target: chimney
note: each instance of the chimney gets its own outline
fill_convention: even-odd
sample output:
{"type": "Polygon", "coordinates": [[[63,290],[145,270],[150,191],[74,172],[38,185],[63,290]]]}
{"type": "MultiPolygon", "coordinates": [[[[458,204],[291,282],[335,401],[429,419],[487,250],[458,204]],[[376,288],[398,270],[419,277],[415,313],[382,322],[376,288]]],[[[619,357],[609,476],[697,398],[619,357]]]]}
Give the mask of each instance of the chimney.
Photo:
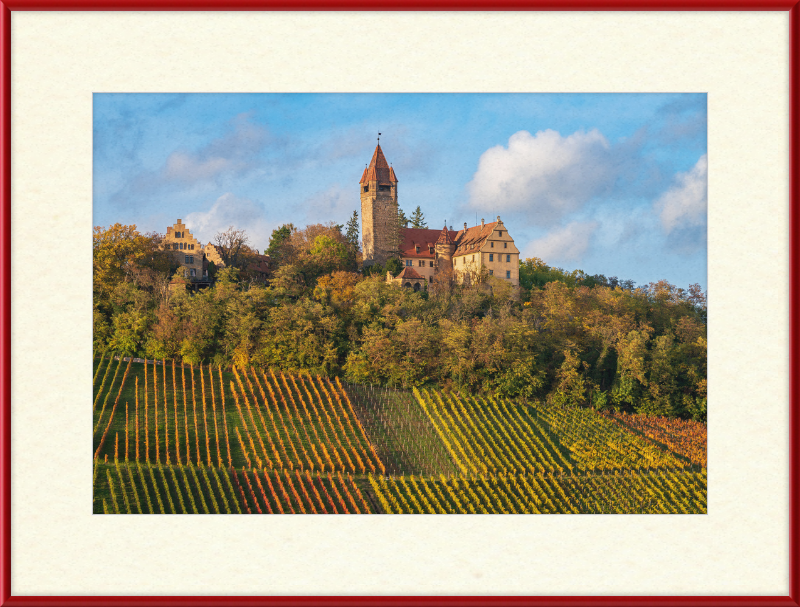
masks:
{"type": "Polygon", "coordinates": [[[499,214],[497,217],[497,222],[500,223],[501,223],[501,220],[499,214]]]}
{"type": "Polygon", "coordinates": [[[484,218],[481,218],[481,227],[483,228],[485,223],[484,220],[484,218]]]}
{"type": "Polygon", "coordinates": [[[452,224],[449,228],[449,231],[453,231],[453,229],[452,224]]]}
{"type": "Polygon", "coordinates": [[[467,224],[465,221],[464,226],[464,231],[468,230],[467,229],[467,224]]]}

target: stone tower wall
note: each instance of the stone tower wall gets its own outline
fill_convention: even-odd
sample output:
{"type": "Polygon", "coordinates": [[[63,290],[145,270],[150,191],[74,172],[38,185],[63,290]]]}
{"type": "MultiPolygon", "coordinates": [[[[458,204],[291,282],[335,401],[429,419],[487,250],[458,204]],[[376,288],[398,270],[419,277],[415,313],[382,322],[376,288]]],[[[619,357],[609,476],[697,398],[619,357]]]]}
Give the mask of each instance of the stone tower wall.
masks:
{"type": "Polygon", "coordinates": [[[364,265],[369,266],[375,263],[384,265],[389,258],[398,254],[399,246],[397,184],[391,184],[389,191],[378,191],[378,184],[375,180],[361,185],[362,240],[364,265]],[[364,187],[368,187],[368,191],[364,193],[364,187]]]}
{"type": "Polygon", "coordinates": [[[436,258],[436,268],[437,272],[443,272],[452,271],[452,257],[456,247],[454,244],[441,244],[437,243],[435,246],[436,258]]]}

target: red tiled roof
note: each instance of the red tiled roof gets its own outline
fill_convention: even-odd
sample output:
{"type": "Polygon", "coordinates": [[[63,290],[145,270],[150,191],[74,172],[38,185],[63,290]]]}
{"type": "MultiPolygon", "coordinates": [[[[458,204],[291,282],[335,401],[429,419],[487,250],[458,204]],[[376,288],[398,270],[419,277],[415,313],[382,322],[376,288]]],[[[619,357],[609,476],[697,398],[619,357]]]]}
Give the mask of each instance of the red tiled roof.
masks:
{"type": "Polygon", "coordinates": [[[397,183],[397,179],[393,170],[388,164],[379,143],[376,148],[369,166],[365,170],[360,181],[361,185],[370,181],[376,181],[380,184],[386,184],[397,183]]]}
{"type": "Polygon", "coordinates": [[[478,252],[496,225],[496,221],[491,223],[487,223],[482,226],[474,226],[458,232],[455,239],[456,249],[454,256],[478,252]]]}
{"type": "MultiPolygon", "coordinates": [[[[400,248],[400,253],[401,257],[408,257],[433,259],[435,255],[429,252],[430,248],[434,247],[439,237],[439,231],[430,229],[418,228],[400,228],[400,237],[401,241],[400,248]],[[417,246],[421,247],[419,253],[415,252],[417,246]]],[[[455,231],[450,234],[455,235],[455,231]]]]}
{"type": "Polygon", "coordinates": [[[423,277],[410,266],[405,266],[397,278],[406,279],[423,279],[423,277]]]}
{"type": "Polygon", "coordinates": [[[255,255],[255,260],[248,265],[248,270],[252,272],[257,272],[261,273],[266,274],[270,273],[270,256],[266,255],[255,255]]]}
{"type": "Polygon", "coordinates": [[[407,228],[400,228],[400,258],[414,258],[435,259],[435,253],[428,252],[438,244],[452,244],[456,246],[454,256],[458,256],[477,252],[481,249],[497,224],[496,222],[471,227],[457,232],[445,229],[441,231],[429,229],[407,228]],[[416,246],[420,246],[420,252],[416,252],[416,246]]]}

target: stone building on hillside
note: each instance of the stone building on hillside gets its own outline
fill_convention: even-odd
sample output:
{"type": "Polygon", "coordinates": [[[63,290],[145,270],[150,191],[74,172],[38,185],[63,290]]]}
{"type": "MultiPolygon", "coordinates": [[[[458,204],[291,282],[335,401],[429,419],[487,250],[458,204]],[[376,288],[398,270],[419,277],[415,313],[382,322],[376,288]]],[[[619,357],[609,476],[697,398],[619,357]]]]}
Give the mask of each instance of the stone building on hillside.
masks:
{"type": "Polygon", "coordinates": [[[362,175],[360,182],[361,212],[363,255],[364,265],[368,267],[375,263],[384,265],[389,258],[395,255],[399,245],[398,230],[398,204],[397,179],[393,170],[388,164],[379,144],[378,143],[370,163],[362,175]]]}
{"type": "Polygon", "coordinates": [[[195,279],[201,279],[207,277],[207,266],[205,262],[205,257],[201,243],[187,230],[180,218],[174,225],[167,228],[166,236],[162,237],[161,244],[163,249],[173,251],[176,261],[187,268],[189,274],[186,278],[195,279]]]}
{"type": "Polygon", "coordinates": [[[519,251],[499,215],[496,222],[486,223],[482,219],[480,225],[469,227],[465,222],[463,230],[455,231],[445,225],[443,230],[400,227],[398,221],[397,176],[388,164],[379,143],[370,163],[363,173],[360,183],[363,257],[365,267],[377,263],[384,265],[389,258],[398,256],[404,267],[400,275],[393,278],[387,275],[387,281],[418,290],[415,285],[432,284],[436,276],[444,273],[451,274],[456,281],[462,283],[476,276],[485,268],[489,275],[507,281],[514,287],[519,287],[519,251]]]}
{"type": "Polygon", "coordinates": [[[203,253],[204,253],[208,261],[214,264],[217,269],[222,269],[226,265],[221,256],[217,246],[209,242],[203,249],[203,253]]]}
{"type": "Polygon", "coordinates": [[[403,268],[397,277],[392,277],[391,273],[387,271],[386,278],[387,282],[398,284],[400,286],[408,288],[413,288],[414,291],[419,291],[424,288],[428,280],[417,272],[413,267],[408,266],[403,268]]]}

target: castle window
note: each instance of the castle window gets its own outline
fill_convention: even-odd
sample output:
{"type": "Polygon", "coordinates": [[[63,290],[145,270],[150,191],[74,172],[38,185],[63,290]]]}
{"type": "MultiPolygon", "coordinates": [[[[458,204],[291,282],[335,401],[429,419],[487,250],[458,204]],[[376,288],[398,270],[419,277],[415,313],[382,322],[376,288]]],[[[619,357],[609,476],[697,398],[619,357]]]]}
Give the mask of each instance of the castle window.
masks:
{"type": "Polygon", "coordinates": [[[506,278],[509,279],[511,278],[511,271],[509,270],[507,271],[506,272],[506,278]]]}
{"type": "Polygon", "coordinates": [[[174,250],[178,250],[179,248],[179,244],[177,243],[173,243],[173,248],[174,250]]]}
{"type": "Polygon", "coordinates": [[[405,260],[405,264],[407,267],[411,267],[413,264],[412,260],[405,260]]]}
{"type": "Polygon", "coordinates": [[[493,271],[491,268],[489,271],[489,275],[491,276],[493,275],[493,271]]]}
{"type": "Polygon", "coordinates": [[[509,262],[511,261],[511,256],[509,255],[506,256],[506,261],[509,262]]]}
{"type": "Polygon", "coordinates": [[[415,248],[415,252],[418,253],[420,253],[420,246],[416,246],[415,248]]]}
{"type": "Polygon", "coordinates": [[[429,283],[432,283],[433,281],[433,277],[431,277],[433,276],[429,277],[429,283]]]}
{"type": "Polygon", "coordinates": [[[183,262],[187,264],[191,264],[193,263],[193,259],[192,257],[187,255],[186,257],[185,255],[185,262],[183,262]]]}
{"type": "Polygon", "coordinates": [[[489,256],[489,260],[490,262],[493,261],[493,254],[490,253],[489,256]]]}
{"type": "Polygon", "coordinates": [[[490,243],[490,247],[492,248],[494,247],[494,243],[492,240],[490,243]]]}
{"type": "Polygon", "coordinates": [[[503,235],[503,231],[499,231],[499,237],[502,237],[503,235]]]}
{"type": "Polygon", "coordinates": [[[425,265],[425,264],[424,260],[419,260],[419,267],[424,267],[425,265]]]}
{"type": "Polygon", "coordinates": [[[384,192],[390,191],[391,190],[391,186],[387,185],[379,185],[379,191],[384,192]]]}
{"type": "Polygon", "coordinates": [[[507,244],[509,243],[505,242],[504,243],[504,248],[507,248],[507,244]]]}
{"type": "Polygon", "coordinates": [[[429,267],[434,267],[434,263],[433,261],[429,261],[429,267]]]}
{"type": "Polygon", "coordinates": [[[367,185],[362,187],[364,192],[368,192],[369,190],[369,186],[367,185]]]}
{"type": "Polygon", "coordinates": [[[193,267],[191,270],[190,268],[190,276],[195,277],[196,275],[196,271],[193,267]]]}

